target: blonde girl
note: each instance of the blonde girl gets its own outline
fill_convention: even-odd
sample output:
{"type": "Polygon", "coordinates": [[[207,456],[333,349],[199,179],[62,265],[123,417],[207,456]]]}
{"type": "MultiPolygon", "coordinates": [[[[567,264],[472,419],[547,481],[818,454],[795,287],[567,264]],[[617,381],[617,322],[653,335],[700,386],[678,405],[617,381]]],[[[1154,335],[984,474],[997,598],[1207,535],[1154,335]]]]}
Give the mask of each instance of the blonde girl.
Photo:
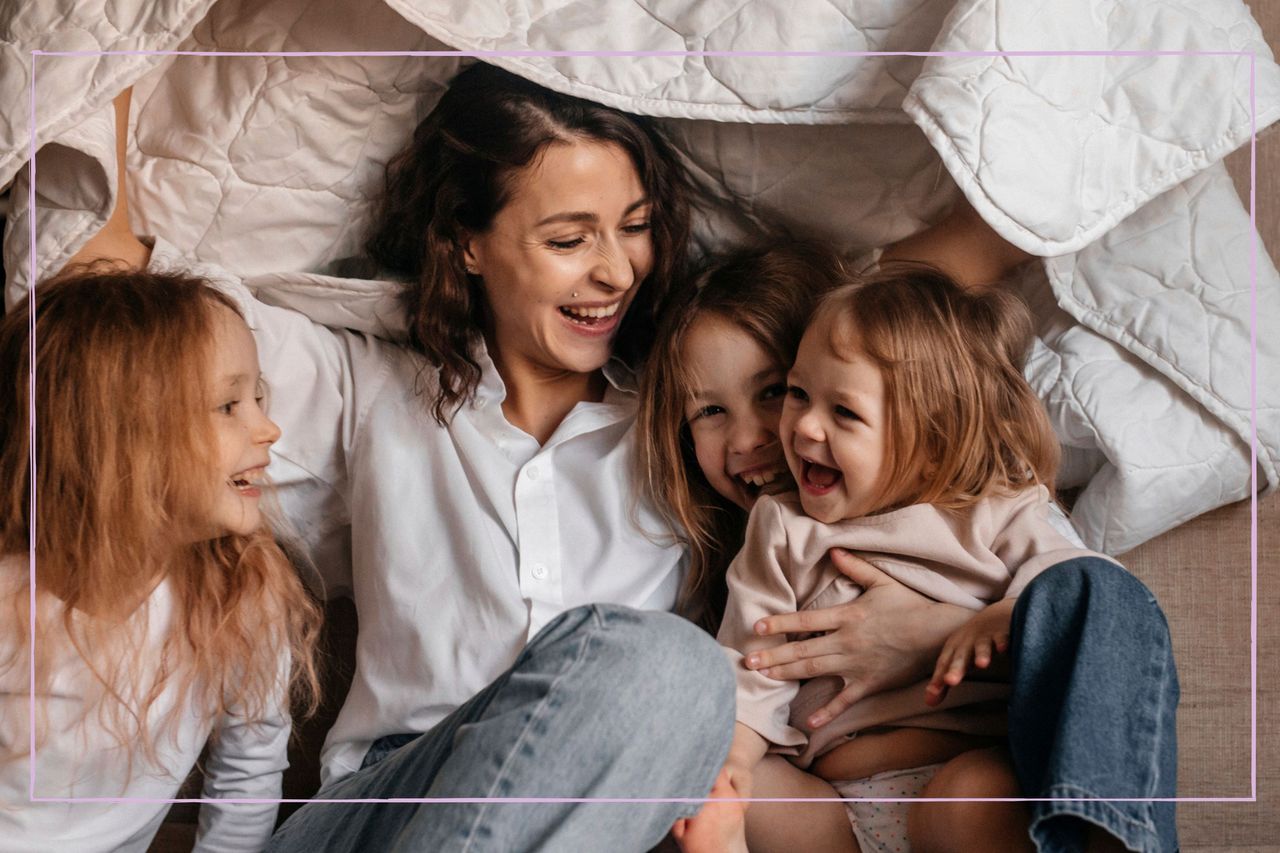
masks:
{"type": "MultiPolygon", "coordinates": [[[[0,628],[0,850],[146,850],[176,792],[209,741],[203,797],[278,800],[290,725],[289,698],[313,708],[317,685],[313,654],[320,613],[263,521],[261,507],[268,450],[280,431],[266,416],[254,340],[233,302],[201,280],[183,275],[90,270],[41,286],[34,297],[34,338],[28,325],[31,305],[21,304],[0,323],[0,369],[12,389],[0,405],[0,471],[5,485],[0,570],[5,615],[0,628]]],[[[258,851],[274,829],[274,803],[202,806],[197,846],[201,849],[258,851]]]]}

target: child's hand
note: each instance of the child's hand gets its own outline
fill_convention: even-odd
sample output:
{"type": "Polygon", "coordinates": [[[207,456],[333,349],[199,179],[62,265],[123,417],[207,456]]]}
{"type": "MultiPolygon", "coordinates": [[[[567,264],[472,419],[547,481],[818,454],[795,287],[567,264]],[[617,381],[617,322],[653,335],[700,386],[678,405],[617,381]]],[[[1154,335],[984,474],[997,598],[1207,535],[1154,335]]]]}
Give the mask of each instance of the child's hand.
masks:
{"type": "Polygon", "coordinates": [[[925,690],[925,703],[931,706],[941,704],[949,689],[961,683],[971,667],[986,669],[991,663],[994,654],[1006,652],[1009,645],[1011,620],[1015,599],[1009,598],[992,604],[975,615],[947,639],[937,662],[931,679],[925,690]]]}
{"type": "Polygon", "coordinates": [[[746,853],[745,826],[745,812],[747,803],[736,800],[749,795],[749,774],[743,774],[740,769],[727,764],[720,772],[710,793],[710,799],[693,818],[680,819],[672,826],[671,833],[683,853],[746,853]],[[735,785],[735,778],[742,786],[735,785]]]}

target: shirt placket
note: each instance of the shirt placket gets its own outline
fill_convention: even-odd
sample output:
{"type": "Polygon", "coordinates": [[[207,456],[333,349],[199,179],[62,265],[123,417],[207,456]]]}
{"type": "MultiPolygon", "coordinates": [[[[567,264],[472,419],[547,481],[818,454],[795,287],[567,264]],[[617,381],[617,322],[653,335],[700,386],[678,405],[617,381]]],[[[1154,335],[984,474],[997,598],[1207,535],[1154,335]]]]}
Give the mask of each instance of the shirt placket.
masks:
{"type": "Polygon", "coordinates": [[[519,470],[515,488],[515,508],[519,547],[519,582],[522,595],[530,607],[530,621],[526,641],[564,610],[562,558],[554,472],[549,453],[537,454],[519,470]]]}

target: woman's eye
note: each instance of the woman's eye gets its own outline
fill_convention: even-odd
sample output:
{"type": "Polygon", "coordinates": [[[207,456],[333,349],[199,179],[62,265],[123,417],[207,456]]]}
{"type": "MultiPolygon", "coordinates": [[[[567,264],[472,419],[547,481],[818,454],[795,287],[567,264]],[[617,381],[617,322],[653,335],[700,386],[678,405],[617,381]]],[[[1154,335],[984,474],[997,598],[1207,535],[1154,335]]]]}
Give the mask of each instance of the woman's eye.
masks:
{"type": "Polygon", "coordinates": [[[623,226],[622,230],[628,234],[639,234],[647,232],[651,229],[651,223],[647,221],[639,223],[634,223],[623,226]]]}
{"type": "Polygon", "coordinates": [[[855,412],[843,406],[838,405],[834,407],[834,412],[837,417],[848,420],[861,420],[860,416],[855,412]]]}
{"type": "Polygon", "coordinates": [[[808,402],[808,396],[804,389],[797,386],[792,385],[787,387],[786,391],[789,398],[799,402],[808,402]]]}
{"type": "Polygon", "coordinates": [[[577,237],[567,240],[547,240],[547,245],[554,249],[563,250],[567,250],[575,248],[585,242],[585,239],[581,237],[577,237]]]}

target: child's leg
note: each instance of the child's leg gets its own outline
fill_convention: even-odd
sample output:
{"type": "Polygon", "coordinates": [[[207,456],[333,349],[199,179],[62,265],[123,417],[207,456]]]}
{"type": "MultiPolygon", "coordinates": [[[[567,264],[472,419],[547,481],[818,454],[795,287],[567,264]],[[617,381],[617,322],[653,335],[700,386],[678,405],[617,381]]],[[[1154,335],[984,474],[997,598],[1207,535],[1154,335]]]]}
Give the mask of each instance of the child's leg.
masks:
{"type": "MultiPolygon", "coordinates": [[[[908,836],[912,853],[966,853],[970,851],[1035,851],[1029,834],[1030,810],[1024,802],[955,802],[951,803],[913,803],[908,812],[908,836]]],[[[1005,747],[994,747],[967,752],[956,757],[940,768],[922,793],[921,797],[993,798],[1022,796],[1005,747]]]]}
{"type": "Polygon", "coordinates": [[[831,798],[829,802],[797,803],[778,803],[756,802],[749,804],[746,817],[747,837],[751,853],[792,853],[799,850],[822,851],[826,853],[858,853],[846,810],[831,785],[799,769],[780,756],[768,755],[754,768],[751,796],[755,798],[831,798]]]}

